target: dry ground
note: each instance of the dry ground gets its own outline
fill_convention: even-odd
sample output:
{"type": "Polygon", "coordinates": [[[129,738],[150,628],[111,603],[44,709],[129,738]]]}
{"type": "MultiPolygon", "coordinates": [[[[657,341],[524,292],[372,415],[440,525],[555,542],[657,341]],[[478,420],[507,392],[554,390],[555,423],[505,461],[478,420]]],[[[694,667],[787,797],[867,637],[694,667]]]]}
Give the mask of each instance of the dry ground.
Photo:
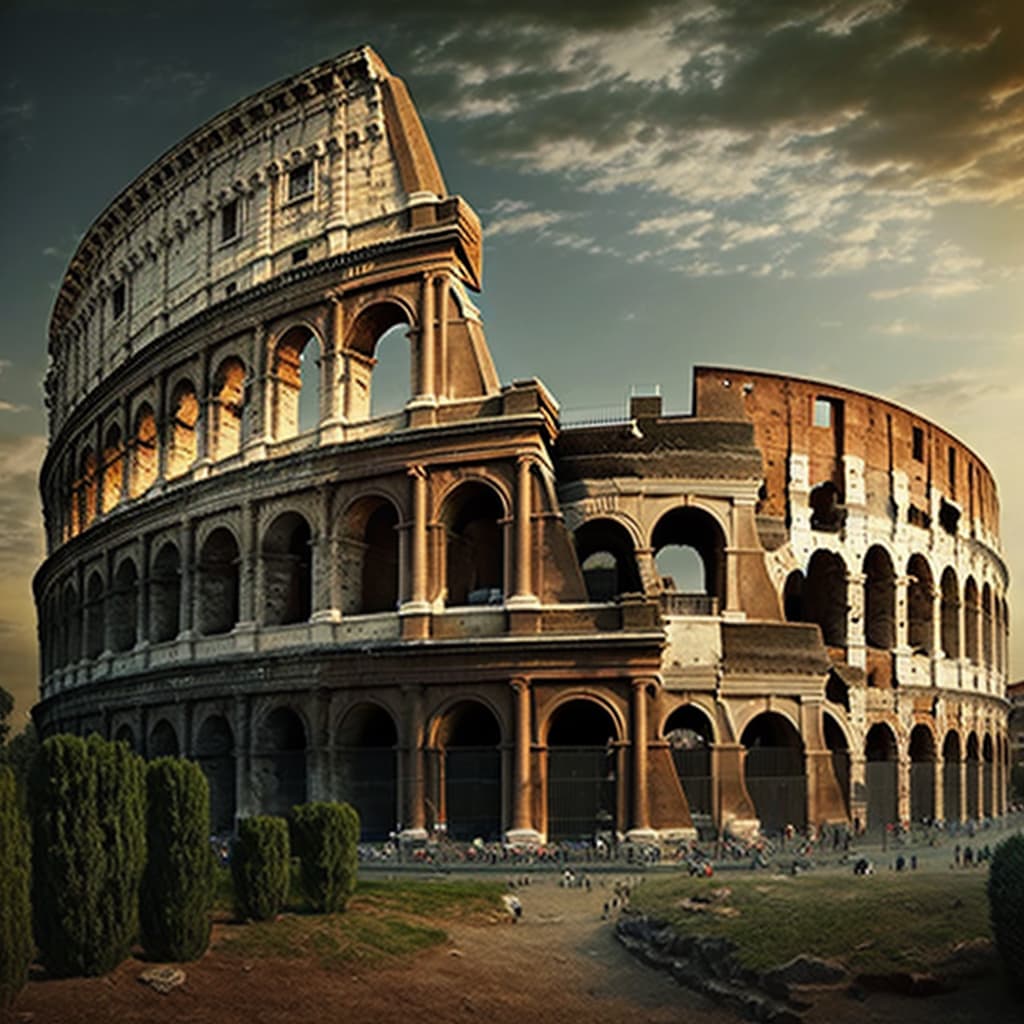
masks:
{"type": "MultiPolygon", "coordinates": [[[[592,892],[561,889],[554,876],[535,876],[531,885],[519,890],[525,912],[521,923],[457,922],[446,926],[450,941],[426,952],[369,966],[324,967],[312,960],[246,960],[216,949],[226,928],[217,925],[214,947],[199,963],[185,965],[187,984],[166,996],[157,994],[136,980],[146,965],[132,959],[102,979],[31,982],[18,1001],[12,1020],[44,1024],[278,1024],[297,1020],[362,1022],[427,1020],[434,1024],[475,1021],[490,1024],[580,1022],[587,1024],[690,1022],[697,1024],[732,1024],[737,1018],[633,960],[615,941],[610,924],[601,920],[602,905],[611,893],[596,880],[592,892]]],[[[914,1001],[875,995],[860,1003],[841,993],[818,998],[806,1015],[807,1024],[969,1024],[1020,1024],[1020,1011],[995,993],[991,976],[952,995],[914,1001]]]]}

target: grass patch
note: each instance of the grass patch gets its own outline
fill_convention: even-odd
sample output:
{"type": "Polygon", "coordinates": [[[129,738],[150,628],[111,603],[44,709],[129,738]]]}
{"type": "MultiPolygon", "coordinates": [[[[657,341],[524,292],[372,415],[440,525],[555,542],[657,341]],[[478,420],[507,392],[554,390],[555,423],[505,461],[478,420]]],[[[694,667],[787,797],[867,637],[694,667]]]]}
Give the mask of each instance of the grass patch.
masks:
{"type": "MultiPolygon", "coordinates": [[[[298,894],[294,878],[288,911],[274,921],[228,925],[217,944],[222,953],[243,958],[315,959],[322,967],[334,968],[354,963],[367,963],[414,953],[446,941],[445,922],[490,914],[500,909],[504,885],[493,881],[436,881],[430,880],[360,881],[346,913],[323,915],[312,913],[298,894]]],[[[228,911],[233,905],[230,875],[218,879],[217,906],[228,911]]]]}
{"type": "Polygon", "coordinates": [[[836,874],[778,878],[773,877],[693,879],[689,878],[651,879],[633,894],[633,908],[670,922],[680,933],[722,936],[736,942],[740,962],[760,971],[782,963],[801,953],[844,961],[853,971],[925,970],[943,959],[958,942],[991,937],[985,888],[986,873],[888,874],[863,877],[836,874]],[[740,912],[735,918],[681,910],[680,901],[724,886],[732,891],[726,902],[740,912]]]}

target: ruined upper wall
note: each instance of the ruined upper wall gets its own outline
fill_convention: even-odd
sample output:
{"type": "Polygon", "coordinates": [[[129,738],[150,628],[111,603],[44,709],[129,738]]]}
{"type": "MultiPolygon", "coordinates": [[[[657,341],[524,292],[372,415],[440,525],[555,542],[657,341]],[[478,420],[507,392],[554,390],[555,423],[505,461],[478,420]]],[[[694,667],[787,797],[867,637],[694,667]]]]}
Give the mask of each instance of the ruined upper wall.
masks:
{"type": "Polygon", "coordinates": [[[694,416],[748,418],[753,422],[757,443],[764,456],[765,492],[759,511],[764,515],[785,518],[792,479],[806,461],[807,481],[800,481],[800,490],[810,490],[827,481],[836,485],[840,503],[864,505],[870,515],[890,516],[892,500],[901,519],[917,526],[939,526],[944,504],[959,513],[959,532],[998,545],[999,527],[998,494],[993,476],[976,454],[945,430],[909,410],[878,397],[829,384],[774,374],[719,367],[694,367],[694,416]]]}
{"type": "MultiPolygon", "coordinates": [[[[157,160],[116,197],[88,231],[70,263],[56,301],[50,325],[51,371],[47,379],[48,404],[56,421],[112,371],[157,338],[211,306],[308,263],[426,233],[451,215],[444,203],[446,189],[431,147],[403,83],[392,75],[371,48],[363,47],[318,65],[249,97],[205,124],[157,160]]],[[[465,242],[460,273],[470,287],[480,287],[479,223],[463,202],[458,211],[465,242]]]]}

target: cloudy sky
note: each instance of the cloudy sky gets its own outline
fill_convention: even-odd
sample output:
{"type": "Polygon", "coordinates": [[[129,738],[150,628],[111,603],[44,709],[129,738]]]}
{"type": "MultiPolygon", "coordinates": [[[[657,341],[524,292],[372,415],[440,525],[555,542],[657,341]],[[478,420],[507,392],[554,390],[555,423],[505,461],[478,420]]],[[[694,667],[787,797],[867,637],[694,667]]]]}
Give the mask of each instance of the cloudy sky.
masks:
{"type": "MultiPolygon", "coordinates": [[[[412,89],[451,191],[463,195],[481,213],[486,233],[483,313],[501,379],[540,375],[572,418],[622,403],[630,385],[660,384],[668,409],[687,411],[692,363],[720,362],[820,378],[886,395],[949,427],[988,462],[999,481],[1010,573],[1024,579],[1024,484],[1018,471],[1024,335],[1024,8],[1020,0],[682,0],[673,3],[523,0],[509,2],[381,0],[363,6],[329,0],[201,4],[0,0],[0,288],[5,319],[0,355],[0,678],[27,710],[35,690],[34,621],[29,579],[41,552],[35,477],[46,428],[40,400],[49,312],[65,263],[94,216],[145,166],[204,120],[266,84],[354,46],[369,42],[412,89]]],[[[1024,664],[1024,625],[1017,616],[1013,674],[1024,664]]]]}

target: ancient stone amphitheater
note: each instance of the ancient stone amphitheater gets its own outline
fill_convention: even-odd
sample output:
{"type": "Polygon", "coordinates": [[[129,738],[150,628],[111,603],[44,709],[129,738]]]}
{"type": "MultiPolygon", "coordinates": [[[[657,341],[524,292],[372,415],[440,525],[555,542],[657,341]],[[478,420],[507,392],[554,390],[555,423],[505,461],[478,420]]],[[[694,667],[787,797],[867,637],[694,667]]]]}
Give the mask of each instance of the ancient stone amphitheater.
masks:
{"type": "Polygon", "coordinates": [[[237,815],[284,812],[303,799],[348,798],[361,810],[365,836],[556,839],[618,833],[637,838],[847,822],[875,828],[899,819],[976,819],[1005,809],[1007,574],[999,545],[996,486],[979,457],[936,425],[884,400],[826,384],[742,370],[695,369],[692,415],[664,415],[659,397],[642,394],[609,423],[569,426],[538,379],[500,384],[470,292],[481,285],[481,226],[469,205],[448,192],[407,90],[366,47],[316,66],[237,104],[176,145],[119,194],[85,235],[64,277],[52,317],[47,388],[51,439],[41,478],[49,553],[35,580],[43,659],[39,727],[123,738],[148,757],[175,753],[197,759],[210,778],[215,827],[229,830],[237,815]],[[388,410],[384,382],[398,379],[405,394],[388,410]]]}

